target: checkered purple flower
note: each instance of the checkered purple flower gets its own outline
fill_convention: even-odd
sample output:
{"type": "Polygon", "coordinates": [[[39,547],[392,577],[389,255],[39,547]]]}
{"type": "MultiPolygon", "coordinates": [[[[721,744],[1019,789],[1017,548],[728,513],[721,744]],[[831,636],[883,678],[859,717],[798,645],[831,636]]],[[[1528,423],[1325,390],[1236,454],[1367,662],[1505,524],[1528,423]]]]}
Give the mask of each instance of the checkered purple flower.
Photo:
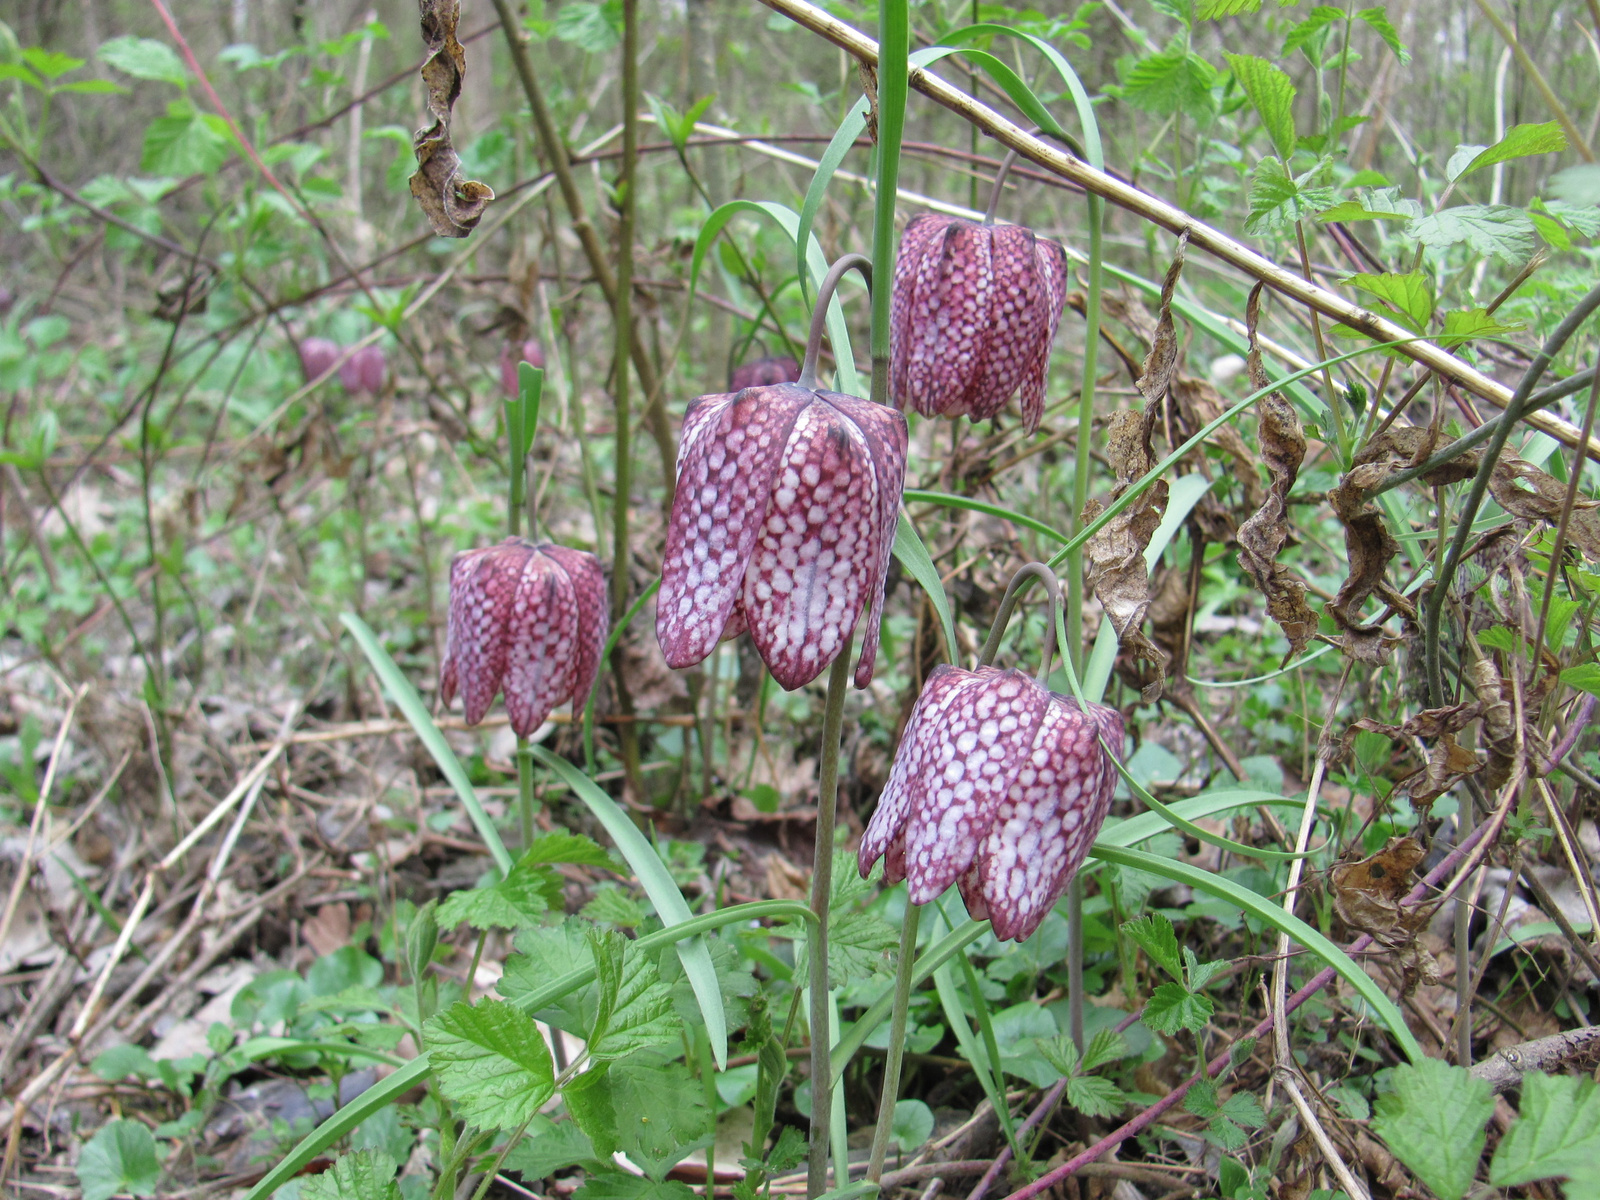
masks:
{"type": "Polygon", "coordinates": [[[791,382],[699,397],[686,411],[678,459],[678,484],[668,529],[657,609],[657,633],[667,664],[678,669],[703,661],[722,639],[748,630],[759,654],[779,684],[790,691],[816,678],[849,644],[859,617],[867,608],[866,629],[854,677],[857,688],[870,682],[876,654],[884,592],[903,486],[908,434],[904,416],[884,405],[791,382]]]}
{"type": "Polygon", "coordinates": [[[606,631],[607,588],[603,571],[594,554],[510,537],[497,545],[457,554],[451,565],[447,651],[440,675],[440,696],[448,706],[459,691],[469,726],[481,722],[502,688],[511,725],[517,735],[527,737],[563,702],[584,705],[597,675],[606,631]]]}
{"type": "Polygon", "coordinates": [[[1044,408],[1044,384],[1050,351],[1065,304],[1067,269],[1062,245],[1017,225],[987,224],[926,213],[909,222],[898,250],[891,302],[891,396],[924,416],[967,416],[976,421],[994,417],[1020,387],[1024,424],[1030,433],[1038,428],[1044,408]]]}
{"type": "Polygon", "coordinates": [[[1105,818],[1118,774],[1105,747],[1120,758],[1124,735],[1122,716],[1112,708],[1092,704],[1087,714],[1072,700],[1050,692],[1021,671],[981,667],[975,673],[942,664],[930,675],[907,725],[886,786],[858,849],[858,866],[864,878],[882,856],[888,883],[908,880],[911,903],[926,904],[957,882],[971,917],[990,920],[996,938],[1023,941],[1035,931],[1080,868],[1105,818]]]}

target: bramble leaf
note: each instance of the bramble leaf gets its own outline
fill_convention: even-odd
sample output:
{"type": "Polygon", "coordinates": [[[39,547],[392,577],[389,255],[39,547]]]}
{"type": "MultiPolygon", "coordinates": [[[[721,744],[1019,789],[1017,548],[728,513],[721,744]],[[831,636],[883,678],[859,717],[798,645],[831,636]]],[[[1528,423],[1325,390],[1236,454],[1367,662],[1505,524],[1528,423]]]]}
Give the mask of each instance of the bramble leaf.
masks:
{"type": "Polygon", "coordinates": [[[1090,1117],[1101,1118],[1109,1117],[1122,1110],[1127,1104],[1126,1095],[1110,1081],[1101,1077],[1089,1075],[1071,1077],[1067,1085],[1066,1098],[1070,1106],[1090,1117]]]}
{"type": "Polygon", "coordinates": [[[1508,1130],[1494,1153],[1489,1180],[1497,1187],[1508,1187],[1565,1175],[1592,1184],[1585,1194],[1594,1194],[1593,1184],[1600,1184],[1600,1088],[1590,1079],[1579,1076],[1552,1076],[1532,1071],[1524,1077],[1519,1119],[1508,1130]]]}
{"type": "Polygon", "coordinates": [[[1407,235],[1418,240],[1431,249],[1444,249],[1464,242],[1474,253],[1498,256],[1514,260],[1525,259],[1534,252],[1536,232],[1525,210],[1508,206],[1464,205],[1445,209],[1412,222],[1407,229],[1407,235]]]}
{"type": "Polygon", "coordinates": [[[397,1165],[395,1159],[384,1150],[368,1148],[341,1156],[327,1171],[305,1178],[300,1189],[301,1200],[399,1200],[400,1192],[395,1180],[397,1165]]]}
{"type": "Polygon", "coordinates": [[[136,1120],[119,1119],[105,1123],[83,1148],[76,1169],[85,1200],[106,1200],[120,1192],[144,1197],[156,1195],[160,1174],[155,1141],[148,1127],[136,1120]]]}
{"type": "Polygon", "coordinates": [[[1474,1078],[1466,1069],[1426,1057],[1418,1062],[1395,1067],[1393,1074],[1395,1092],[1377,1097],[1372,1126],[1393,1153],[1442,1200],[1459,1200],[1471,1185],[1486,1138],[1484,1128],[1495,1107],[1489,1083],[1474,1078]]]}
{"type": "Polygon", "coordinates": [[[1142,948],[1153,962],[1179,983],[1183,982],[1182,961],[1175,932],[1171,922],[1164,914],[1152,913],[1140,919],[1123,923],[1122,932],[1142,948]]]}
{"type": "Polygon", "coordinates": [[[1296,90],[1287,73],[1265,59],[1253,55],[1225,54],[1225,58],[1237,82],[1256,110],[1280,158],[1287,160],[1295,150],[1296,138],[1293,108],[1296,90]]]}
{"type": "Polygon", "coordinates": [[[1459,180],[1483,168],[1519,158],[1563,151],[1568,148],[1568,142],[1558,122],[1514,125],[1498,142],[1486,147],[1460,146],[1447,165],[1447,176],[1453,180],[1459,180]]]}
{"type": "Polygon", "coordinates": [[[590,930],[589,939],[596,963],[598,1006],[595,1022],[588,1035],[588,1049],[592,1061],[600,1062],[619,1058],[649,1045],[672,1041],[678,1034],[670,991],[661,981],[656,966],[647,954],[639,952],[632,941],[613,931],[590,930]]]}
{"type": "Polygon", "coordinates": [[[1196,1033],[1204,1028],[1214,1012],[1214,1004],[1209,998],[1192,993],[1180,984],[1168,983],[1158,987],[1147,1001],[1142,1018],[1145,1025],[1156,1032],[1171,1035],[1183,1028],[1196,1033]]]}
{"type": "Polygon", "coordinates": [[[129,75],[142,79],[165,82],[184,87],[188,82],[188,73],[178,54],[163,42],[127,35],[110,39],[101,44],[95,55],[103,62],[129,75]]]}
{"type": "Polygon", "coordinates": [[[484,1000],[474,1005],[458,1002],[429,1020],[423,1029],[431,1063],[444,1093],[456,1103],[459,1114],[480,1128],[515,1129],[532,1116],[555,1092],[553,1067],[547,1046],[533,1019],[506,1001],[484,1000]]]}
{"type": "Polygon", "coordinates": [[[1413,332],[1423,332],[1434,310],[1435,301],[1430,281],[1420,272],[1405,273],[1359,273],[1347,277],[1344,282],[1356,287],[1381,301],[1391,308],[1413,332]]]}

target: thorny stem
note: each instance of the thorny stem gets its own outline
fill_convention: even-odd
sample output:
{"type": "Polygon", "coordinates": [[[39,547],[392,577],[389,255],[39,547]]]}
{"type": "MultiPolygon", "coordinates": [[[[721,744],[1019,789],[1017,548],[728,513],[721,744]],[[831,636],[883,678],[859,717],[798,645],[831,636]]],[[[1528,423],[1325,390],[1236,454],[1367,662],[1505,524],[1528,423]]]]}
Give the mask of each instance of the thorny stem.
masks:
{"type": "Polygon", "coordinates": [[[812,1085],[807,1200],[814,1200],[825,1191],[833,1088],[831,1065],[828,935],[839,757],[845,696],[849,684],[852,643],[848,639],[830,668],[821,746],[815,847],[810,900],[816,922],[808,948],[811,1081],[812,1085]]]}
{"type": "Polygon", "coordinates": [[[801,387],[812,389],[816,388],[816,370],[824,333],[828,306],[839,283],[849,270],[856,269],[862,276],[870,292],[872,288],[873,264],[865,255],[850,253],[841,256],[833,263],[819,288],[798,383],[801,387]]]}
{"type": "Polygon", "coordinates": [[[921,908],[907,898],[902,927],[888,1046],[877,1123],[871,1148],[867,1178],[871,1182],[880,1184],[893,1123],[893,1118],[900,1087],[905,1035],[921,908]]]}

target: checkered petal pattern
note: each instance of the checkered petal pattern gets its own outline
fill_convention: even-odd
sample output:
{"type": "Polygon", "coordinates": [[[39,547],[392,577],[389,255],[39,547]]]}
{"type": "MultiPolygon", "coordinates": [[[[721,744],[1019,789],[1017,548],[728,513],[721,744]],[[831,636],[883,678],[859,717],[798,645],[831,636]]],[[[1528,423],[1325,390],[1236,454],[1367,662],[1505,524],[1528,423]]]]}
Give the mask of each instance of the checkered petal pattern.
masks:
{"type": "Polygon", "coordinates": [[[903,486],[908,434],[900,412],[853,397],[781,383],[699,398],[686,412],[680,445],[677,488],[668,529],[657,609],[657,632],[666,662],[677,669],[703,661],[722,639],[747,631],[775,680],[790,691],[814,680],[848,645],[864,608],[870,621],[854,676],[858,688],[870,682],[877,645],[876,631],[903,486]]]}
{"type": "Polygon", "coordinates": [[[1020,388],[1025,426],[1031,434],[1042,418],[1044,382],[1050,350],[1065,303],[1066,263],[1063,247],[1018,225],[984,225],[938,214],[924,214],[910,221],[900,244],[891,297],[891,394],[896,403],[927,416],[967,416],[976,422],[996,415],[1020,388]]]}
{"type": "Polygon", "coordinates": [[[497,545],[458,554],[452,564],[447,653],[440,674],[440,696],[447,706],[460,692],[467,724],[479,724],[502,689],[511,726],[520,737],[532,734],[556,707],[569,701],[584,704],[598,671],[603,640],[606,587],[603,571],[593,554],[512,537],[497,545]]]}
{"type": "Polygon", "coordinates": [[[1094,704],[1087,715],[1074,701],[1050,692],[1021,672],[985,667],[973,672],[942,665],[931,674],[907,726],[886,787],[861,842],[857,863],[864,877],[882,856],[887,881],[907,880],[912,903],[928,903],[956,883],[973,919],[989,919],[998,939],[1023,941],[1037,929],[1081,866],[1105,818],[1117,775],[1108,750],[1121,757],[1124,725],[1117,710],[1094,704]]]}

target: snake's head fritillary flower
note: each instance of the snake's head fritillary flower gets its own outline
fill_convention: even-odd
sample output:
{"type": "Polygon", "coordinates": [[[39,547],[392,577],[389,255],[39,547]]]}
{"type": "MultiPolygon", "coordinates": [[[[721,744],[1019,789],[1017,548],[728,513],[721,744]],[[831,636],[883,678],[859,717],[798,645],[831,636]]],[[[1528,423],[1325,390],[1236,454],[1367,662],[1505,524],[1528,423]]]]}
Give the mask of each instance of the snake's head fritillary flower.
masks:
{"type": "Polygon", "coordinates": [[[781,355],[761,358],[741,364],[732,371],[729,382],[729,393],[737,392],[749,387],[762,386],[798,381],[801,367],[792,357],[781,355]]]}
{"type": "Polygon", "coordinates": [[[1020,387],[1024,424],[1030,433],[1038,428],[1044,408],[1044,385],[1050,351],[1065,304],[1067,269],[1063,246],[1020,226],[982,223],[926,213],[913,219],[905,230],[896,261],[891,302],[891,396],[924,416],[967,416],[976,421],[994,417],[1020,387]]]}
{"type": "Polygon", "coordinates": [[[309,382],[321,376],[331,368],[340,355],[340,347],[330,339],[318,337],[309,337],[302,340],[297,347],[305,381],[309,382]]]}
{"type": "Polygon", "coordinates": [[[854,678],[857,688],[870,683],[877,647],[884,591],[903,487],[908,434],[905,416],[884,405],[791,382],[699,397],[686,411],[678,460],[678,483],[668,529],[657,612],[657,633],[666,661],[677,669],[704,661],[721,639],[746,631],[778,684],[791,691],[816,678],[848,645],[863,608],[870,610],[854,678]]]}
{"type": "Polygon", "coordinates": [[[496,695],[503,689],[511,727],[520,736],[530,736],[562,702],[584,705],[597,675],[605,633],[607,590],[603,569],[594,554],[510,537],[497,545],[458,554],[451,564],[447,651],[440,678],[440,695],[447,706],[460,691],[467,723],[474,726],[485,717],[496,695]]]}
{"type": "Polygon", "coordinates": [[[502,348],[499,362],[500,378],[504,395],[509,399],[516,399],[520,391],[519,363],[526,362],[542,370],[546,363],[541,343],[534,339],[526,339],[519,345],[508,343],[502,348]]]}
{"type": "Polygon", "coordinates": [[[862,877],[883,856],[887,882],[909,881],[910,902],[925,905],[957,881],[971,917],[990,920],[997,939],[1023,941],[1035,931],[1078,871],[1107,814],[1117,774],[1106,747],[1120,758],[1125,730],[1117,710],[1094,704],[1086,714],[1075,701],[1050,692],[1021,671],[981,667],[975,673],[942,664],[930,675],[907,726],[886,786],[857,852],[862,877]]]}
{"type": "Polygon", "coordinates": [[[350,394],[364,393],[375,396],[382,391],[387,372],[387,362],[385,353],[379,346],[373,345],[356,350],[339,368],[339,377],[346,392],[350,394]]]}

